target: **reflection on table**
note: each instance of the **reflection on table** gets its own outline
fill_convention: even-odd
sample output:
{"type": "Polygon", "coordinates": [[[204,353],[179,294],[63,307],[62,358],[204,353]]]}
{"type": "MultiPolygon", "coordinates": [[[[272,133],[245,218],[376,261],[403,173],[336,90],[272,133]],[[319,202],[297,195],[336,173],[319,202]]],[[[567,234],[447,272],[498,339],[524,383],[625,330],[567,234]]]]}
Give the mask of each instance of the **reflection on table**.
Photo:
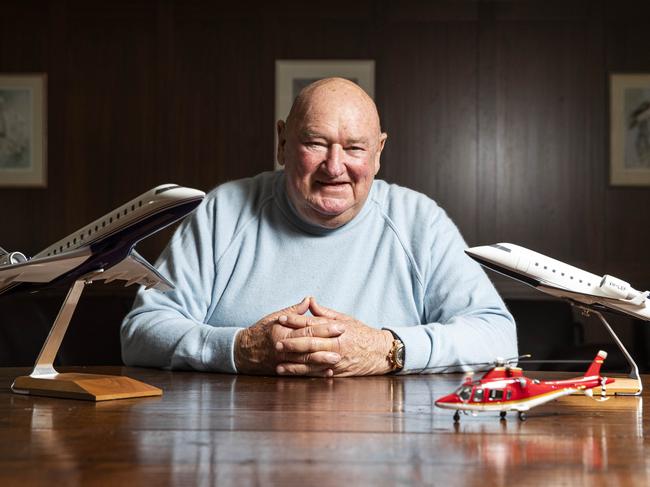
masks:
{"type": "Polygon", "coordinates": [[[647,448],[643,398],[617,397],[601,404],[583,396],[571,396],[532,410],[527,421],[522,423],[514,416],[500,422],[496,413],[463,416],[459,424],[454,424],[451,411],[434,409],[434,399],[455,389],[461,377],[457,375],[397,376],[343,379],[276,378],[94,367],[90,371],[125,374],[165,389],[164,397],[96,403],[14,395],[7,390],[11,379],[25,370],[1,369],[0,381],[0,484],[39,484],[44,478],[64,480],[66,484],[116,483],[213,484],[221,483],[290,485],[397,484],[452,484],[511,485],[515,480],[532,484],[590,484],[599,479],[610,484],[650,484],[650,452],[647,448]]]}

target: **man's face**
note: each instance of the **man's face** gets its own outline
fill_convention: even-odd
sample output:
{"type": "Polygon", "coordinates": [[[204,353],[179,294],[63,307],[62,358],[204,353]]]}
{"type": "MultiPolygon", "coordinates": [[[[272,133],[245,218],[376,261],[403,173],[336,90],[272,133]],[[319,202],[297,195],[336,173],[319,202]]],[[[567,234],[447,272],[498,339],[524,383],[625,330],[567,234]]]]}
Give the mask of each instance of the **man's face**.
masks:
{"type": "Polygon", "coordinates": [[[279,150],[278,155],[279,162],[285,166],[288,196],[301,217],[311,223],[330,228],[335,228],[349,222],[363,207],[380,164],[380,156],[387,135],[380,133],[378,117],[374,105],[354,88],[345,87],[333,91],[326,89],[316,90],[299,114],[287,126],[282,122],[278,123],[279,150]]]}

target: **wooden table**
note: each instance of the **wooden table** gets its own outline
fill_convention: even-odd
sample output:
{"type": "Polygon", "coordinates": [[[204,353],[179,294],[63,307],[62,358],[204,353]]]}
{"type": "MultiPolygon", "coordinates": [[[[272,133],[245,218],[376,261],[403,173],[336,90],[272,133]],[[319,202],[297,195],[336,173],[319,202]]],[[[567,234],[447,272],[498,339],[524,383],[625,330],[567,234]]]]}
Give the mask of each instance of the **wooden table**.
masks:
{"type": "Polygon", "coordinates": [[[113,367],[61,368],[65,371],[125,374],[165,389],[164,397],[122,400],[99,403],[17,395],[8,391],[13,377],[27,373],[26,369],[0,369],[0,485],[114,485],[364,485],[604,485],[650,485],[649,398],[617,397],[601,404],[583,396],[568,397],[533,410],[524,424],[512,415],[503,423],[492,413],[476,416],[463,416],[459,425],[452,423],[452,412],[433,408],[434,399],[456,388],[459,375],[318,379],[253,377],[113,367]]]}

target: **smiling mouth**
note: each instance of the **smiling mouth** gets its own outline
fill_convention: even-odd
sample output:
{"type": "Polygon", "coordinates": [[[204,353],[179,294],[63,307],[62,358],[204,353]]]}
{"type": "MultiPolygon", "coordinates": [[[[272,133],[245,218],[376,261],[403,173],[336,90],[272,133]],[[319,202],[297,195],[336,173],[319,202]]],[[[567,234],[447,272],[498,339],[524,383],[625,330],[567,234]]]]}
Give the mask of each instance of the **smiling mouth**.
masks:
{"type": "Polygon", "coordinates": [[[346,185],[350,183],[346,182],[331,182],[317,181],[316,184],[321,186],[328,187],[341,187],[346,185]]]}

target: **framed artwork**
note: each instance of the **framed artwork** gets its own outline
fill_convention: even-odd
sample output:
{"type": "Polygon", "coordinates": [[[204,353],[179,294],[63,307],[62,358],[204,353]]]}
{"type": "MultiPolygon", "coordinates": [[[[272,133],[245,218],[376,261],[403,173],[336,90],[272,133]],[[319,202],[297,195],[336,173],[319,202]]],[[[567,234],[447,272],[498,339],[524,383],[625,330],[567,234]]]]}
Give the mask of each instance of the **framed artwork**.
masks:
{"type": "Polygon", "coordinates": [[[47,183],[46,146],[46,74],[0,74],[0,187],[45,187],[47,183]]]}
{"type": "MultiPolygon", "coordinates": [[[[285,120],[296,97],[302,89],[311,83],[320,79],[330,77],[341,77],[357,83],[374,99],[374,80],[375,64],[374,60],[276,60],[275,99],[275,120],[285,120]]],[[[277,132],[275,138],[275,149],[274,153],[275,169],[280,169],[276,159],[277,149],[277,132]]]]}
{"type": "Polygon", "coordinates": [[[611,73],[610,78],[610,184],[618,186],[650,186],[650,74],[619,74],[611,73]]]}

